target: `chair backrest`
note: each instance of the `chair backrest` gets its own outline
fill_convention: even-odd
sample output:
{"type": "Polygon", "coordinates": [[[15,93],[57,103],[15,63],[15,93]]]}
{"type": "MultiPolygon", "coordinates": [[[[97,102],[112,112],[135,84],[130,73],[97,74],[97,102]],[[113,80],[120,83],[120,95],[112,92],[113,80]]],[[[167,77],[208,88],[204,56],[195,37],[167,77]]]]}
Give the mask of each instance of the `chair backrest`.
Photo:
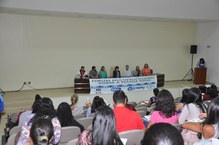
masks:
{"type": "Polygon", "coordinates": [[[136,108],[139,107],[147,107],[147,104],[143,103],[145,104],[138,104],[135,106],[136,108]]]}
{"type": "Polygon", "coordinates": [[[136,111],[143,111],[147,112],[147,107],[135,107],[136,111]]]}
{"type": "Polygon", "coordinates": [[[14,145],[15,144],[15,140],[17,133],[15,133],[11,135],[8,139],[6,145],[14,145]]]}
{"type": "Polygon", "coordinates": [[[129,145],[140,144],[141,141],[144,135],[144,130],[130,130],[128,131],[120,132],[119,134],[120,138],[126,138],[127,140],[127,141],[126,145],[129,145]]]}
{"type": "Polygon", "coordinates": [[[93,118],[94,117],[87,117],[85,118],[81,118],[77,120],[80,124],[84,126],[84,128],[88,128],[88,126],[92,124],[93,118]]]}
{"type": "Polygon", "coordinates": [[[77,120],[81,118],[84,118],[86,116],[83,114],[77,114],[79,115],[74,115],[74,119],[77,120]]]}
{"type": "Polygon", "coordinates": [[[11,128],[9,132],[9,136],[11,136],[11,135],[19,132],[20,130],[21,132],[22,126],[16,126],[12,128],[11,128]]]}
{"type": "Polygon", "coordinates": [[[146,115],[146,111],[145,111],[139,110],[141,111],[137,111],[138,113],[141,117],[142,118],[146,115]]]}
{"type": "Polygon", "coordinates": [[[134,107],[138,104],[135,102],[129,102],[126,104],[130,104],[134,106],[134,107]]]}
{"type": "Polygon", "coordinates": [[[64,145],[76,145],[76,143],[78,139],[79,138],[71,140],[64,145]]]}
{"type": "Polygon", "coordinates": [[[81,133],[80,128],[75,126],[69,126],[67,127],[62,127],[61,130],[61,139],[59,145],[63,145],[67,143],[68,141],[78,138],[78,137],[81,133]]]}

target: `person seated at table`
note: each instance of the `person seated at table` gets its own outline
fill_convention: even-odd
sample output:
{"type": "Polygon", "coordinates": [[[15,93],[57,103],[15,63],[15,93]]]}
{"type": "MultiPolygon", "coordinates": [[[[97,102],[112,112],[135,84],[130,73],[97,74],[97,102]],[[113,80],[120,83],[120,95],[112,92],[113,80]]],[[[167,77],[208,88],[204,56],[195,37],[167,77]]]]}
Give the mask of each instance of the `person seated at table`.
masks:
{"type": "Polygon", "coordinates": [[[135,76],[140,76],[141,75],[141,71],[139,67],[140,66],[136,66],[136,68],[133,74],[135,76]]]}
{"type": "Polygon", "coordinates": [[[129,68],[129,65],[126,65],[126,68],[123,75],[125,77],[131,77],[132,76],[131,71],[129,68]]]}
{"type": "Polygon", "coordinates": [[[107,78],[107,71],[106,73],[105,68],[106,67],[102,66],[99,72],[99,78],[107,78]]]}
{"type": "Polygon", "coordinates": [[[98,73],[95,66],[92,66],[92,69],[89,73],[89,77],[92,78],[98,78],[98,73]]]}
{"type": "Polygon", "coordinates": [[[119,68],[120,67],[116,66],[114,71],[113,72],[113,78],[120,78],[121,76],[119,69],[119,68]]]}
{"type": "Polygon", "coordinates": [[[88,76],[87,72],[85,71],[85,67],[83,66],[81,66],[81,68],[78,72],[76,76],[78,78],[82,78],[80,79],[84,78],[87,78],[88,76]]]}
{"type": "Polygon", "coordinates": [[[152,74],[152,71],[149,67],[147,63],[143,66],[145,67],[142,69],[142,74],[143,76],[147,76],[152,74]]]}

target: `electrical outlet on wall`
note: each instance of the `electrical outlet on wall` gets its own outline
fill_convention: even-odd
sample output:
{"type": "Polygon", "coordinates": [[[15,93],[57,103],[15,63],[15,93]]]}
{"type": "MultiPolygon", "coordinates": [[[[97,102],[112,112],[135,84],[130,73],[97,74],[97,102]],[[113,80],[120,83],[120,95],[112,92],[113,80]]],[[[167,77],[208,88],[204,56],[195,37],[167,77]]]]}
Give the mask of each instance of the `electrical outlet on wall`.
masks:
{"type": "Polygon", "coordinates": [[[30,80],[29,82],[28,80],[28,84],[31,84],[30,80]]]}

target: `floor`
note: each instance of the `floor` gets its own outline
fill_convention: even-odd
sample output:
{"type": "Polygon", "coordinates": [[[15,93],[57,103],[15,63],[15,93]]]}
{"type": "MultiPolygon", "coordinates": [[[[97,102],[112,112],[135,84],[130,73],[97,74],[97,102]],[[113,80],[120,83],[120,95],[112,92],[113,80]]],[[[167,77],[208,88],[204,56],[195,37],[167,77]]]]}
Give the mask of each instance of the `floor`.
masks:
{"type": "MultiPolygon", "coordinates": [[[[4,96],[3,97],[5,103],[5,107],[6,115],[2,116],[0,127],[0,136],[1,134],[2,136],[5,125],[7,117],[7,115],[13,113],[18,112],[24,109],[30,108],[32,105],[34,98],[36,94],[40,94],[41,96],[46,97],[52,98],[55,107],[62,101],[70,102],[70,97],[74,92],[73,88],[61,88],[59,89],[55,89],[35,90],[27,90],[16,92],[6,92],[4,96]]],[[[174,95],[176,97],[180,96],[182,88],[188,88],[193,87],[198,85],[194,85],[192,81],[172,81],[170,82],[165,82],[165,86],[160,89],[166,88],[164,89],[174,90],[172,91],[171,91],[174,95]],[[175,93],[174,91],[175,88],[175,93]]],[[[89,98],[95,97],[89,94],[79,94],[80,105],[83,105],[87,97],[91,97],[89,98]]],[[[134,101],[142,99],[142,97],[137,97],[137,92],[131,94],[130,95],[130,101],[134,101]],[[134,94],[135,97],[132,97],[132,94],[134,94]]],[[[143,92],[139,95],[145,97],[143,96],[151,96],[152,92],[153,91],[149,91],[148,94],[144,92],[143,92]]],[[[109,94],[108,100],[106,96],[106,101],[111,101],[112,97],[112,94],[109,94]]],[[[104,95],[101,94],[101,95],[104,99],[104,95]]]]}

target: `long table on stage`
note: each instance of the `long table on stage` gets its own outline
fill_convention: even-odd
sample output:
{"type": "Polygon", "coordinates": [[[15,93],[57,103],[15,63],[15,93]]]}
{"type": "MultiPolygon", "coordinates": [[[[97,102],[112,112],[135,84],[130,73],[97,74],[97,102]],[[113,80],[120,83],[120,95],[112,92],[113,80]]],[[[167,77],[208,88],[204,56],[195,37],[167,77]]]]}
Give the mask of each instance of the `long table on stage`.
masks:
{"type": "MultiPolygon", "coordinates": [[[[77,93],[90,93],[90,83],[88,78],[84,79],[76,78],[74,80],[74,92],[77,93]]],[[[163,87],[164,85],[165,78],[165,74],[164,74],[156,73],[158,74],[153,74],[157,76],[157,87],[163,87]]]]}

